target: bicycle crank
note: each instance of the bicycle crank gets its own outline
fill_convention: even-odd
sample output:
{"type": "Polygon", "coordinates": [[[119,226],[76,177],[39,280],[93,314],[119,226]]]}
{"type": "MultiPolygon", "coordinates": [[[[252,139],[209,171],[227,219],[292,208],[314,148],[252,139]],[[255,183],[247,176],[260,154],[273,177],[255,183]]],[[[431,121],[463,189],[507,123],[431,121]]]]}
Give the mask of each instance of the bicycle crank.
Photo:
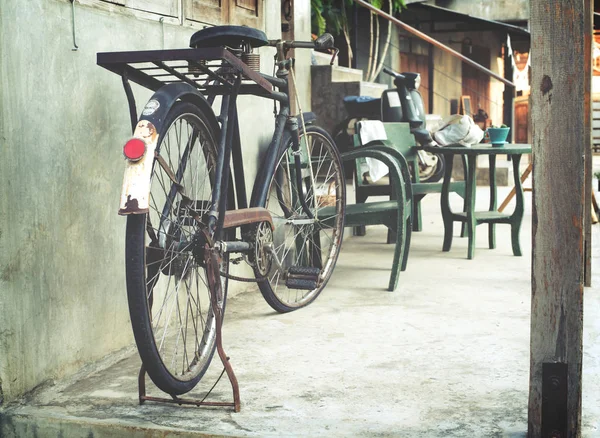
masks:
{"type": "Polygon", "coordinates": [[[321,273],[321,269],[316,267],[292,266],[286,271],[282,265],[274,249],[272,243],[264,247],[265,251],[269,253],[272,261],[280,271],[284,272],[285,283],[287,287],[291,289],[308,290],[313,290],[318,287],[321,273]]]}

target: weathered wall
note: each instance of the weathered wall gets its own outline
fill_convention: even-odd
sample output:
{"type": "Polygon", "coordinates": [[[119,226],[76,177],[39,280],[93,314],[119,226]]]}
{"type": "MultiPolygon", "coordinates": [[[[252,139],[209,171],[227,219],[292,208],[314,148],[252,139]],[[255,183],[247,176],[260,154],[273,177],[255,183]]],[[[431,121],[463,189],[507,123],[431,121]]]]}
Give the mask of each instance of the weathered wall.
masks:
{"type": "MultiPolygon", "coordinates": [[[[124,166],[121,146],[130,133],[128,112],[119,77],[95,65],[98,51],[135,50],[187,47],[194,29],[135,18],[124,14],[104,12],[89,6],[76,5],[77,51],[72,51],[70,2],[63,0],[2,0],[0,20],[0,152],[0,321],[0,403],[9,401],[47,380],[61,376],[132,343],[126,300],[123,261],[125,219],[116,215],[124,166]]],[[[268,143],[273,122],[271,101],[248,97],[241,100],[242,128],[247,176],[253,179],[260,150],[268,143]]],[[[265,0],[266,32],[273,39],[280,35],[278,0],[265,0]]],[[[263,71],[270,72],[272,67],[272,49],[263,49],[263,71]]],[[[149,93],[135,87],[140,109],[149,97],[149,93]]],[[[307,67],[298,73],[300,83],[308,80],[307,67]]],[[[296,37],[308,38],[309,24],[297,26],[307,33],[296,37]]],[[[301,7],[301,18],[308,19],[310,11],[301,7]]],[[[305,84],[302,99],[310,103],[305,84]]]]}
{"type": "Polygon", "coordinates": [[[433,48],[434,52],[433,56],[434,70],[433,88],[434,92],[433,105],[433,109],[432,113],[444,117],[451,114],[451,100],[459,100],[462,93],[462,85],[461,81],[462,69],[462,62],[457,58],[438,48],[433,48]]]}
{"type": "Polygon", "coordinates": [[[486,19],[502,21],[522,21],[529,20],[529,0],[496,0],[492,1],[488,0],[437,0],[427,2],[443,7],[467,14],[486,19]]]}
{"type": "MultiPolygon", "coordinates": [[[[458,100],[462,94],[462,70],[463,62],[457,58],[438,48],[434,48],[434,113],[444,116],[450,115],[450,100],[458,100]]],[[[460,52],[461,44],[453,44],[449,41],[462,41],[468,37],[476,45],[490,48],[490,58],[489,62],[490,68],[493,72],[503,75],[503,61],[498,55],[503,42],[499,35],[493,32],[455,32],[449,38],[448,34],[431,34],[432,37],[460,52]]],[[[501,124],[503,115],[503,98],[504,84],[495,79],[490,78],[489,100],[485,108],[490,118],[494,123],[501,124]]]]}

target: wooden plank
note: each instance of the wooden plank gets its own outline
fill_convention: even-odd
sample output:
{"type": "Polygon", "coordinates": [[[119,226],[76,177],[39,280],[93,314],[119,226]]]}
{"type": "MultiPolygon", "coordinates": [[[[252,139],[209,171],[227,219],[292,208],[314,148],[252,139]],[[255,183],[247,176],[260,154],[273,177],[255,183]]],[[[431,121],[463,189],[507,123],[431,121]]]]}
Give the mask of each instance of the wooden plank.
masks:
{"type": "Polygon", "coordinates": [[[236,6],[247,9],[256,15],[257,11],[257,0],[236,0],[236,6]]]}
{"type": "Polygon", "coordinates": [[[203,23],[212,24],[221,24],[244,25],[261,29],[265,29],[263,16],[264,0],[184,0],[186,20],[203,23]]]}
{"type": "Polygon", "coordinates": [[[186,20],[203,23],[212,24],[220,24],[228,22],[228,4],[229,0],[185,0],[184,7],[186,20]]]}
{"type": "Polygon", "coordinates": [[[230,13],[229,18],[231,24],[242,25],[253,27],[260,29],[264,29],[264,16],[262,12],[264,1],[262,0],[232,0],[233,4],[230,5],[230,13]]]}
{"type": "Polygon", "coordinates": [[[532,289],[531,342],[531,361],[528,416],[528,437],[540,437],[542,432],[542,399],[552,395],[542,393],[542,371],[544,363],[566,363],[568,376],[567,401],[567,436],[580,437],[584,265],[585,205],[591,202],[585,198],[585,149],[591,130],[586,118],[590,111],[591,40],[589,0],[530,0],[530,12],[532,68],[531,93],[531,113],[534,159],[532,289]]]}

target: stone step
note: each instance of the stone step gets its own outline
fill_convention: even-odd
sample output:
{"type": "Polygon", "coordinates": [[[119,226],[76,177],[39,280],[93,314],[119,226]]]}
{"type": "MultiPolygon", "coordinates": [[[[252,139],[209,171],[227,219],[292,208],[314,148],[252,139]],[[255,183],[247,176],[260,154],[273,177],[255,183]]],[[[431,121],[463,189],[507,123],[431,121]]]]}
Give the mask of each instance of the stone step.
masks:
{"type": "Polygon", "coordinates": [[[312,78],[311,85],[312,89],[311,106],[313,111],[317,114],[319,125],[323,127],[334,136],[336,126],[348,116],[343,103],[344,96],[363,96],[380,97],[382,92],[387,89],[387,85],[371,83],[363,81],[339,82],[332,82],[329,73],[330,71],[320,68],[323,66],[312,66],[312,78]]]}
{"type": "MultiPolygon", "coordinates": [[[[316,51],[313,50],[311,54],[312,54],[312,65],[330,65],[332,55],[330,54],[323,53],[316,51]]],[[[338,64],[338,58],[337,55],[334,61],[334,65],[337,66],[338,64]]]]}
{"type": "Polygon", "coordinates": [[[331,66],[327,64],[325,65],[313,65],[311,68],[313,78],[316,75],[329,82],[360,82],[363,78],[363,72],[360,70],[335,65],[331,66]]]}

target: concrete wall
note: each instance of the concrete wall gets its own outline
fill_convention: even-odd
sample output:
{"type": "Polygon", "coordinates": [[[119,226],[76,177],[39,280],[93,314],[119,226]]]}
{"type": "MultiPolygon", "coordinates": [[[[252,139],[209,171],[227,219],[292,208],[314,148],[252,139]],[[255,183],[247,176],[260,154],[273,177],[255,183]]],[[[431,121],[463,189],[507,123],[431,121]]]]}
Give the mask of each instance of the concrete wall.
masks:
{"type": "MultiPolygon", "coordinates": [[[[76,5],[77,51],[72,51],[71,8],[68,0],[2,0],[0,19],[0,148],[2,155],[0,162],[0,403],[9,401],[50,379],[60,377],[133,343],[128,317],[123,266],[125,219],[116,215],[124,164],[120,147],[130,134],[127,105],[119,77],[95,65],[98,51],[136,50],[187,47],[193,28],[136,18],[126,14],[105,12],[91,6],[76,5]]],[[[254,177],[260,153],[268,142],[273,125],[272,102],[258,98],[244,97],[241,104],[242,131],[247,175],[250,180],[254,177]]],[[[266,30],[270,39],[280,36],[279,5],[278,0],[265,0],[266,30]]],[[[297,28],[296,38],[309,38],[309,6],[298,5],[297,16],[304,20],[297,28]]],[[[301,99],[309,106],[309,65],[298,70],[298,81],[303,84],[301,99]]],[[[272,50],[263,49],[263,72],[272,72],[272,50]]],[[[136,86],[139,110],[151,94],[136,86]]],[[[308,53],[300,62],[310,59],[308,53]]]]}
{"type": "Polygon", "coordinates": [[[427,2],[433,4],[463,13],[490,20],[507,21],[522,21],[529,20],[529,0],[496,0],[492,1],[488,0],[437,0],[427,2]]]}

